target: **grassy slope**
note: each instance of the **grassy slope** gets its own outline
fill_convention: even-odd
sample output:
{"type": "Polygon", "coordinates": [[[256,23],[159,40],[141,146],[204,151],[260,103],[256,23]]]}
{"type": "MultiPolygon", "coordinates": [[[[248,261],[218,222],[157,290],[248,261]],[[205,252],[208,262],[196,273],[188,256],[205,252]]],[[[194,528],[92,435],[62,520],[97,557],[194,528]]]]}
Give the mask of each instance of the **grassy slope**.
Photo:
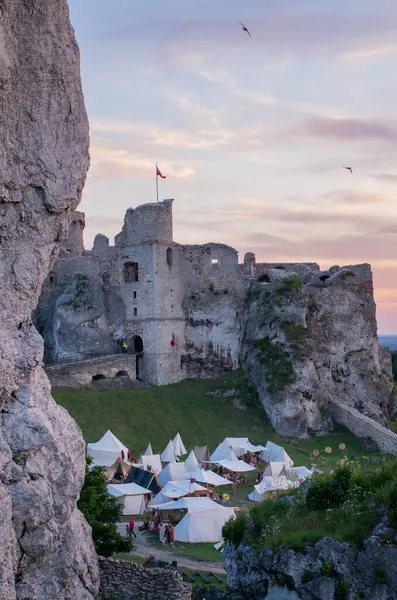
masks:
{"type": "Polygon", "coordinates": [[[109,429],[128,446],[136,457],[143,452],[150,440],[155,452],[161,452],[170,439],[179,431],[188,450],[195,445],[209,445],[211,451],[226,437],[247,436],[263,443],[269,439],[284,446],[297,465],[314,463],[327,471],[343,455],[354,456],[360,461],[363,456],[360,441],[347,431],[341,428],[326,437],[307,440],[294,444],[275,433],[258,401],[252,397],[241,373],[236,372],[215,380],[189,380],[173,385],[142,390],[128,390],[92,391],[67,388],[53,388],[53,394],[58,403],[65,407],[78,423],[87,442],[97,441],[109,429]],[[208,393],[217,390],[237,389],[241,390],[241,396],[249,403],[245,411],[235,407],[230,398],[216,397],[208,393]],[[309,454],[316,447],[322,452],[317,460],[309,454]],[[340,442],[347,444],[347,450],[341,452],[337,449],[340,442]],[[334,452],[328,457],[323,451],[329,445],[334,452]]]}

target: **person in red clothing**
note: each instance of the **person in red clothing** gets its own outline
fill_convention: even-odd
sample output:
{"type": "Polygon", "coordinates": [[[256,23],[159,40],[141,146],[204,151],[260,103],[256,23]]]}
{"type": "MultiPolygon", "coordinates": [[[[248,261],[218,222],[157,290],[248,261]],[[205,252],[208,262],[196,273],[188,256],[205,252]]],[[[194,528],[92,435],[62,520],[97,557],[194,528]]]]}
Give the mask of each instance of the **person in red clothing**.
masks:
{"type": "Polygon", "coordinates": [[[134,530],[135,526],[134,520],[131,519],[129,522],[129,532],[130,536],[133,535],[135,539],[136,537],[136,535],[134,530]]]}

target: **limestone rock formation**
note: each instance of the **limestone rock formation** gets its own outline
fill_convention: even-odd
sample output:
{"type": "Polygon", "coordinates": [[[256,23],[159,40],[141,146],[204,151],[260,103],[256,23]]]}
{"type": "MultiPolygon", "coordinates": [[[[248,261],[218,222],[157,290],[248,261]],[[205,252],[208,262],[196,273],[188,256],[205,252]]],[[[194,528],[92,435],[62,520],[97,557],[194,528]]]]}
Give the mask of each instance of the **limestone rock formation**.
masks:
{"type": "Polygon", "coordinates": [[[289,272],[278,269],[265,269],[248,291],[246,304],[242,360],[246,370],[257,387],[262,402],[276,430],[283,435],[306,437],[310,434],[325,434],[332,426],[330,403],[333,399],[344,405],[352,407],[381,424],[387,423],[392,400],[392,381],[389,355],[378,344],[371,269],[369,265],[334,267],[326,272],[317,272],[310,269],[289,272]]]}
{"type": "Polygon", "coordinates": [[[223,563],[227,573],[228,585],[234,589],[242,588],[251,593],[253,597],[265,597],[269,600],[333,600],[337,598],[371,600],[397,600],[397,546],[393,543],[387,543],[386,539],[391,530],[385,524],[380,524],[374,531],[372,536],[364,541],[364,546],[361,550],[330,538],[324,538],[312,546],[307,546],[300,552],[285,547],[275,554],[270,548],[258,554],[250,546],[241,546],[236,549],[230,542],[226,543],[223,553],[223,563]]]}
{"type": "Polygon", "coordinates": [[[88,150],[88,123],[82,94],[79,70],[79,54],[70,22],[66,0],[0,0],[0,278],[1,284],[0,307],[0,554],[0,600],[32,599],[39,600],[87,600],[93,598],[98,586],[98,568],[89,528],[75,506],[84,477],[84,444],[80,430],[64,409],[58,406],[51,397],[49,382],[42,368],[43,341],[31,323],[31,314],[37,303],[42,284],[56,257],[59,245],[67,236],[72,212],[79,202],[89,163],[88,150]]]}

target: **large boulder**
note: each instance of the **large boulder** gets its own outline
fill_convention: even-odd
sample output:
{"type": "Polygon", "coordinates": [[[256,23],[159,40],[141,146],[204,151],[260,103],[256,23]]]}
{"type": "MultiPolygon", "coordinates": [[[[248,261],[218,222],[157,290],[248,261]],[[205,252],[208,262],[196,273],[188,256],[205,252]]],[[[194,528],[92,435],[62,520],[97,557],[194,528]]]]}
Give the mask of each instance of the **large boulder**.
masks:
{"type": "Polygon", "coordinates": [[[98,567],[89,528],[76,506],[84,475],[84,444],[80,430],[67,413],[53,401],[48,380],[42,368],[43,341],[31,323],[31,314],[37,303],[42,284],[57,255],[59,244],[65,240],[69,227],[71,214],[79,203],[89,164],[88,147],[88,124],[80,81],[79,52],[70,23],[67,0],[0,0],[0,280],[1,284],[0,307],[0,536],[1,543],[0,562],[0,600],[32,599],[39,600],[87,600],[93,598],[98,588],[98,567]]]}

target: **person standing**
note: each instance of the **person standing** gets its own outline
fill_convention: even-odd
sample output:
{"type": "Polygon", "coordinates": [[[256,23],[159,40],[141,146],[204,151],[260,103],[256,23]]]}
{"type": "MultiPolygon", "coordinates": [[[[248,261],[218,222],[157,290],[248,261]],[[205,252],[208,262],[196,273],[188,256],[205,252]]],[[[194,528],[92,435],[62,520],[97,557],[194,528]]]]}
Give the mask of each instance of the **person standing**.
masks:
{"type": "Polygon", "coordinates": [[[172,521],[171,521],[169,525],[170,544],[172,546],[174,545],[175,541],[175,528],[172,521]]]}
{"type": "Polygon", "coordinates": [[[133,535],[136,540],[136,536],[137,537],[134,530],[135,526],[135,523],[133,519],[132,518],[129,522],[129,532],[130,536],[133,535]]]}
{"type": "Polygon", "coordinates": [[[158,529],[159,533],[159,540],[162,545],[165,545],[166,541],[166,526],[164,522],[161,522],[158,529]]]}

